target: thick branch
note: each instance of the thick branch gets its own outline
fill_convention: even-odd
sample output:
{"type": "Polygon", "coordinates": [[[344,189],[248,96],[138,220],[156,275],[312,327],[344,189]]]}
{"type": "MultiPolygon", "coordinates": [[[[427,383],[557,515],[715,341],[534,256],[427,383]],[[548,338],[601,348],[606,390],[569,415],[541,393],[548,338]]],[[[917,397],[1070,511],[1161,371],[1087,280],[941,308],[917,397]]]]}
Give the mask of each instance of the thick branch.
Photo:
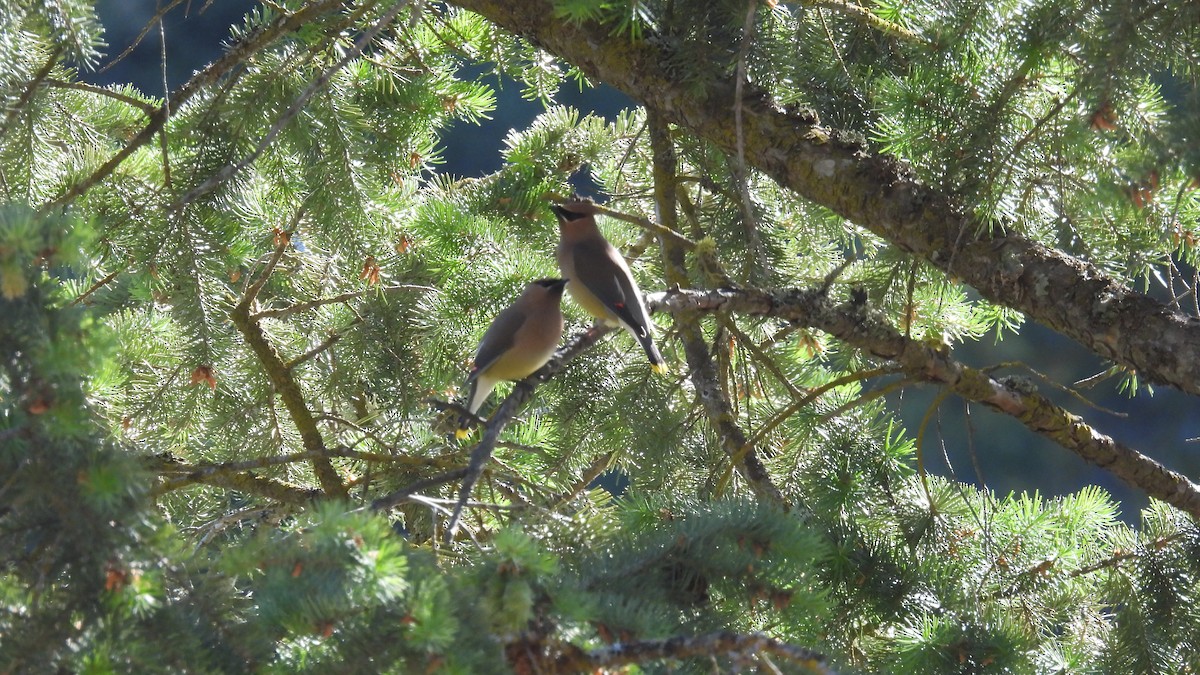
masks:
{"type": "MultiPolygon", "coordinates": [[[[926,187],[892,157],[881,155],[838,132],[822,128],[811,112],[780,109],[760,90],[746,84],[741,113],[746,161],[784,186],[858,224],[973,286],[989,300],[1020,310],[1037,321],[1076,340],[1098,354],[1135,370],[1146,381],[1169,384],[1189,393],[1200,394],[1200,319],[1191,319],[1142,294],[1121,285],[1094,266],[980,220],[955,204],[950,196],[926,187]]],[[[454,0],[454,4],[475,11],[577,66],[590,77],[611,85],[729,153],[737,150],[733,107],[736,85],[731,79],[718,76],[699,84],[671,73],[671,46],[658,36],[636,41],[597,23],[574,24],[556,20],[551,0],[454,0]]]]}
{"type": "Polygon", "coordinates": [[[174,490],[196,484],[205,484],[259,496],[282,503],[296,505],[307,505],[321,496],[320,491],[297,486],[261,476],[251,471],[242,473],[230,472],[219,472],[205,473],[173,479],[164,480],[153,488],[152,495],[158,496],[174,490]]]}
{"type": "Polygon", "coordinates": [[[320,454],[309,451],[302,451],[283,455],[263,457],[249,460],[214,463],[188,464],[171,459],[165,459],[157,456],[147,461],[147,468],[161,475],[179,476],[175,481],[203,482],[206,477],[220,473],[240,473],[298,462],[310,461],[321,456],[356,459],[360,461],[426,467],[429,463],[427,458],[363,452],[342,447],[331,449],[320,454]]]}
{"type": "Polygon", "coordinates": [[[910,376],[943,385],[965,399],[977,402],[1015,418],[1031,430],[1049,439],[1151,496],[1166,502],[1195,517],[1200,518],[1200,487],[1179,473],[1093,429],[1079,417],[1056,405],[1040,394],[1011,387],[951,358],[947,351],[926,343],[910,339],[856,305],[836,305],[820,292],[794,289],[769,291],[720,289],[711,291],[674,290],[652,294],[647,298],[650,309],[678,314],[699,311],[719,311],[777,317],[820,329],[875,356],[900,364],[910,376]]]}

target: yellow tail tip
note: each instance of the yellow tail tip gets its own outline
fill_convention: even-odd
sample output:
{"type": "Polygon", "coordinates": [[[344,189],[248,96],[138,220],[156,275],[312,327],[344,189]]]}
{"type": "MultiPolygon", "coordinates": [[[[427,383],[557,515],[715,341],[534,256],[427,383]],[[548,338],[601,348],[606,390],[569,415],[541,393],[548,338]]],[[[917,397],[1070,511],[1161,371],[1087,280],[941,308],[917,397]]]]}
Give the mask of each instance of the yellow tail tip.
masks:
{"type": "Polygon", "coordinates": [[[455,430],[455,438],[460,441],[466,438],[470,435],[470,431],[468,429],[464,429],[460,428],[455,430]]]}
{"type": "Polygon", "coordinates": [[[651,368],[654,373],[661,375],[667,375],[671,373],[670,367],[664,362],[662,363],[652,363],[651,368]]]}

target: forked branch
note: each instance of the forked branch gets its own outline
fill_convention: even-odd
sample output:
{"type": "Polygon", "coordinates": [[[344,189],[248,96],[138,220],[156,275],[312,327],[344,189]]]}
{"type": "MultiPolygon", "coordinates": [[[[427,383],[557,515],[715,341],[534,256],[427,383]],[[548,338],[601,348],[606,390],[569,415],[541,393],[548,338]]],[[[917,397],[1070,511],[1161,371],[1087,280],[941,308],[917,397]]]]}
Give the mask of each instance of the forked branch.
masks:
{"type": "Polygon", "coordinates": [[[305,450],[311,453],[314,471],[326,496],[344,500],[347,496],[345,485],[330,461],[328,452],[314,416],[308,407],[303,393],[292,372],[266,337],[259,322],[251,318],[251,309],[258,294],[289,243],[289,237],[278,237],[278,242],[270,260],[259,278],[250,284],[242,299],[231,312],[232,321],[260,362],[275,391],[279,394],[290,417],[300,433],[305,450]]]}

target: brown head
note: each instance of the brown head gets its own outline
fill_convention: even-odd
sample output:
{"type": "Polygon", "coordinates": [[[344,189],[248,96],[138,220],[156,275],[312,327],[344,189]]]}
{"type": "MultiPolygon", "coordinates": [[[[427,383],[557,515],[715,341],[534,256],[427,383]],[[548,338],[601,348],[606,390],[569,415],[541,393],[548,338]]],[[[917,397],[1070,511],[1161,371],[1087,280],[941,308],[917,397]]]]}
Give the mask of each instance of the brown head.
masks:
{"type": "Polygon", "coordinates": [[[558,304],[563,294],[564,288],[568,280],[560,278],[545,278],[530,282],[526,287],[523,293],[523,298],[533,302],[546,302],[558,304]]]}
{"type": "Polygon", "coordinates": [[[551,208],[557,216],[561,236],[565,239],[576,239],[600,234],[595,219],[597,208],[593,202],[581,200],[577,200],[558,204],[552,204],[551,208]]]}

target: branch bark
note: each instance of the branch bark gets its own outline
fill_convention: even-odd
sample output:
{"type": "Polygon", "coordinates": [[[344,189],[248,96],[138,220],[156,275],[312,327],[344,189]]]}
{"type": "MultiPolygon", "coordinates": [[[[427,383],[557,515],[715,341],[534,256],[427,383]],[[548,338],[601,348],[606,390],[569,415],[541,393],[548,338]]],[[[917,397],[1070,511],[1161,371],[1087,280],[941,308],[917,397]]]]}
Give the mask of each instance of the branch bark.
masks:
{"type": "Polygon", "coordinates": [[[675,314],[703,311],[719,311],[780,318],[820,329],[877,357],[898,363],[909,376],[942,385],[965,399],[979,403],[1017,419],[1030,430],[1048,438],[1091,463],[1105,469],[1128,484],[1187,513],[1200,519],[1200,486],[1149,457],[1093,429],[1083,419],[1063,409],[1040,394],[1009,386],[953,359],[945,349],[908,338],[864,309],[851,304],[836,305],[822,292],[796,289],[772,290],[751,289],[696,291],[676,289],[648,295],[647,304],[652,311],[665,311],[675,314]]]}
{"type": "MultiPolygon", "coordinates": [[[[312,412],[308,408],[303,392],[289,369],[267,338],[259,322],[251,318],[251,309],[260,290],[272,273],[288,243],[286,236],[277,244],[272,256],[258,280],[250,285],[241,300],[230,313],[232,321],[260,362],[266,375],[281,398],[293,422],[300,433],[305,450],[313,455],[312,462],[315,473],[326,495],[339,499],[346,499],[348,495],[344,484],[329,458],[329,454],[312,412]]],[[[293,226],[303,212],[301,207],[293,222],[293,226]]]]}
{"type": "Polygon", "coordinates": [[[321,492],[315,489],[302,487],[258,475],[252,471],[239,472],[219,471],[208,472],[198,471],[186,476],[172,479],[165,479],[153,487],[150,495],[157,497],[177,489],[197,484],[204,484],[259,496],[284,504],[303,506],[310,504],[321,496],[321,492]]]}
{"type": "MultiPolygon", "coordinates": [[[[681,312],[675,316],[688,365],[691,380],[711,426],[725,451],[752,489],[759,495],[786,508],[786,501],[737,422],[730,402],[721,384],[719,373],[702,330],[696,313],[681,312]]],[[[653,156],[654,194],[659,222],[670,231],[678,231],[676,207],[676,162],[673,143],[667,123],[657,112],[650,111],[647,119],[653,156]]],[[[676,288],[689,286],[683,245],[673,239],[662,237],[663,258],[668,282],[676,288]]]]}
{"type": "MultiPolygon", "coordinates": [[[[1137,371],[1143,380],[1171,385],[1193,394],[1200,394],[1200,319],[1186,317],[1154,299],[1123,286],[1091,264],[1032,241],[1006,228],[982,222],[954,203],[952,197],[925,186],[893,158],[878,153],[843,132],[822,127],[813,112],[780,109],[763,90],[745,84],[740,108],[746,162],[795,192],[868,229],[976,288],[987,299],[1019,310],[1040,323],[1074,339],[1101,356],[1137,371]]],[[[734,110],[736,83],[730,78],[716,76],[702,83],[685,82],[670,73],[671,47],[660,35],[634,41],[596,22],[569,23],[556,19],[551,0],[453,0],[454,4],[476,12],[579,67],[588,76],[613,86],[731,154],[738,149],[734,110]]]]}

